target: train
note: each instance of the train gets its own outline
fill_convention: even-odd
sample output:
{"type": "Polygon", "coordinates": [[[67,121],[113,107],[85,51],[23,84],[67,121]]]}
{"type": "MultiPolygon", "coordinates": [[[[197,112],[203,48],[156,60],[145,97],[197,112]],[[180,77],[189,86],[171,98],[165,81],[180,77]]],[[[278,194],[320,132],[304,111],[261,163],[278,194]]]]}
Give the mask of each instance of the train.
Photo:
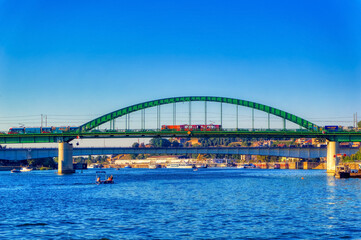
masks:
{"type": "Polygon", "coordinates": [[[221,125],[215,125],[211,124],[209,125],[162,125],[161,130],[164,131],[203,131],[220,131],[221,129],[221,125]]]}
{"type": "Polygon", "coordinates": [[[63,133],[70,132],[74,131],[78,129],[78,127],[63,126],[57,127],[52,126],[50,127],[20,127],[10,128],[8,132],[8,134],[31,134],[50,133],[63,133]]]}

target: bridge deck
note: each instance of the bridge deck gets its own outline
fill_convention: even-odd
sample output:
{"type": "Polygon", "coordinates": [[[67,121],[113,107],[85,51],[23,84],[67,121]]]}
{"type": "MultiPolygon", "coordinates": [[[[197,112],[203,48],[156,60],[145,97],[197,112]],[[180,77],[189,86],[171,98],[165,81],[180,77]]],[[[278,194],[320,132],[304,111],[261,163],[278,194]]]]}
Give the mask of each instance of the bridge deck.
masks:
{"type": "Polygon", "coordinates": [[[194,131],[190,132],[180,131],[158,131],[151,130],[147,131],[137,131],[105,132],[59,133],[28,134],[4,134],[0,135],[0,144],[27,143],[44,143],[61,142],[65,141],[68,142],[76,138],[80,138],[84,139],[91,138],[142,138],[165,137],[194,137],[198,138],[207,137],[225,137],[254,138],[282,139],[297,138],[320,138],[332,141],[347,142],[357,142],[361,141],[361,132],[337,132],[327,133],[319,132],[290,130],[282,131],[236,131],[238,130],[230,131],[194,131]]]}
{"type": "MultiPolygon", "coordinates": [[[[173,154],[177,155],[186,154],[230,154],[253,155],[278,156],[283,157],[308,158],[312,158],[327,157],[327,148],[325,147],[318,148],[314,147],[302,148],[295,148],[265,147],[260,148],[252,147],[243,147],[237,148],[233,147],[216,147],[208,148],[204,147],[192,148],[125,148],[104,147],[100,148],[73,148],[73,156],[103,155],[116,154],[173,154]]],[[[0,159],[9,160],[21,160],[50,157],[58,157],[58,148],[10,148],[8,149],[0,149],[0,159]]],[[[341,147],[339,152],[348,155],[356,153],[358,148],[341,147]]]]}

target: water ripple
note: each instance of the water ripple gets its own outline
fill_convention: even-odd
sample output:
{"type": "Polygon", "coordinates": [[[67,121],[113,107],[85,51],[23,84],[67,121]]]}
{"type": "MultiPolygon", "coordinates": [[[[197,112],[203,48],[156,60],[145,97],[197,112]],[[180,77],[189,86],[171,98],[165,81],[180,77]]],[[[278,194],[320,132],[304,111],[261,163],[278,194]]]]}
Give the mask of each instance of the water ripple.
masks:
{"type": "Polygon", "coordinates": [[[110,185],[94,185],[95,171],[90,170],[75,174],[60,176],[48,171],[34,171],[28,174],[11,175],[10,173],[0,172],[1,183],[0,188],[0,235],[4,238],[30,239],[250,239],[357,239],[361,234],[359,227],[361,220],[361,208],[359,204],[361,197],[361,183],[358,179],[338,180],[328,176],[322,171],[261,170],[231,169],[202,169],[198,171],[162,169],[153,170],[137,169],[130,169],[126,171],[109,171],[114,177],[116,184],[110,185]]]}

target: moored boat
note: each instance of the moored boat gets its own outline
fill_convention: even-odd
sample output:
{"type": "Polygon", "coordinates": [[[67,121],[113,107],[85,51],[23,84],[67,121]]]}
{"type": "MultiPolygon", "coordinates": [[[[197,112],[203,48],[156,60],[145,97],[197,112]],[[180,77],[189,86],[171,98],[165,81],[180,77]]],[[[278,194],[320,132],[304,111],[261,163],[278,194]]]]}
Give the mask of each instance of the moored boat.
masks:
{"type": "Polygon", "coordinates": [[[21,173],[21,171],[19,170],[14,168],[14,169],[11,170],[11,173],[21,173]]]}
{"type": "Polygon", "coordinates": [[[193,164],[179,163],[172,163],[174,164],[170,164],[165,167],[168,168],[175,168],[186,169],[190,169],[194,168],[194,165],[193,164]]]}
{"type": "Polygon", "coordinates": [[[150,164],[149,167],[149,169],[154,169],[161,168],[161,166],[157,164],[150,164]]]}
{"type": "Polygon", "coordinates": [[[359,168],[358,170],[354,169],[351,169],[350,176],[350,178],[361,178],[361,169],[359,168]]]}
{"type": "Polygon", "coordinates": [[[347,166],[341,165],[336,167],[335,175],[333,175],[337,178],[350,178],[350,175],[351,171],[349,167],[347,166]]]}
{"type": "Polygon", "coordinates": [[[206,168],[209,166],[206,164],[196,164],[195,167],[198,168],[206,168]]]}

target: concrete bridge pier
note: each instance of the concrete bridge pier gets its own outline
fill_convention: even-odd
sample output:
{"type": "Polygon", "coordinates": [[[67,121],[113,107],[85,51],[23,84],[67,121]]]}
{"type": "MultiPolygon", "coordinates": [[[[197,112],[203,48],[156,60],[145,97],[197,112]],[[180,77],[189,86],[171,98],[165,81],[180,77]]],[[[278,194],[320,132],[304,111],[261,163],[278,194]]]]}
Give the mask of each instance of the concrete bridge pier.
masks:
{"type": "Polygon", "coordinates": [[[337,166],[339,162],[338,161],[337,155],[339,152],[339,142],[335,141],[327,141],[327,173],[335,173],[336,167],[337,166]]]}
{"type": "Polygon", "coordinates": [[[74,173],[75,171],[73,168],[73,161],[72,157],[73,153],[73,145],[66,142],[59,142],[58,147],[58,174],[67,174],[74,173]]]}

